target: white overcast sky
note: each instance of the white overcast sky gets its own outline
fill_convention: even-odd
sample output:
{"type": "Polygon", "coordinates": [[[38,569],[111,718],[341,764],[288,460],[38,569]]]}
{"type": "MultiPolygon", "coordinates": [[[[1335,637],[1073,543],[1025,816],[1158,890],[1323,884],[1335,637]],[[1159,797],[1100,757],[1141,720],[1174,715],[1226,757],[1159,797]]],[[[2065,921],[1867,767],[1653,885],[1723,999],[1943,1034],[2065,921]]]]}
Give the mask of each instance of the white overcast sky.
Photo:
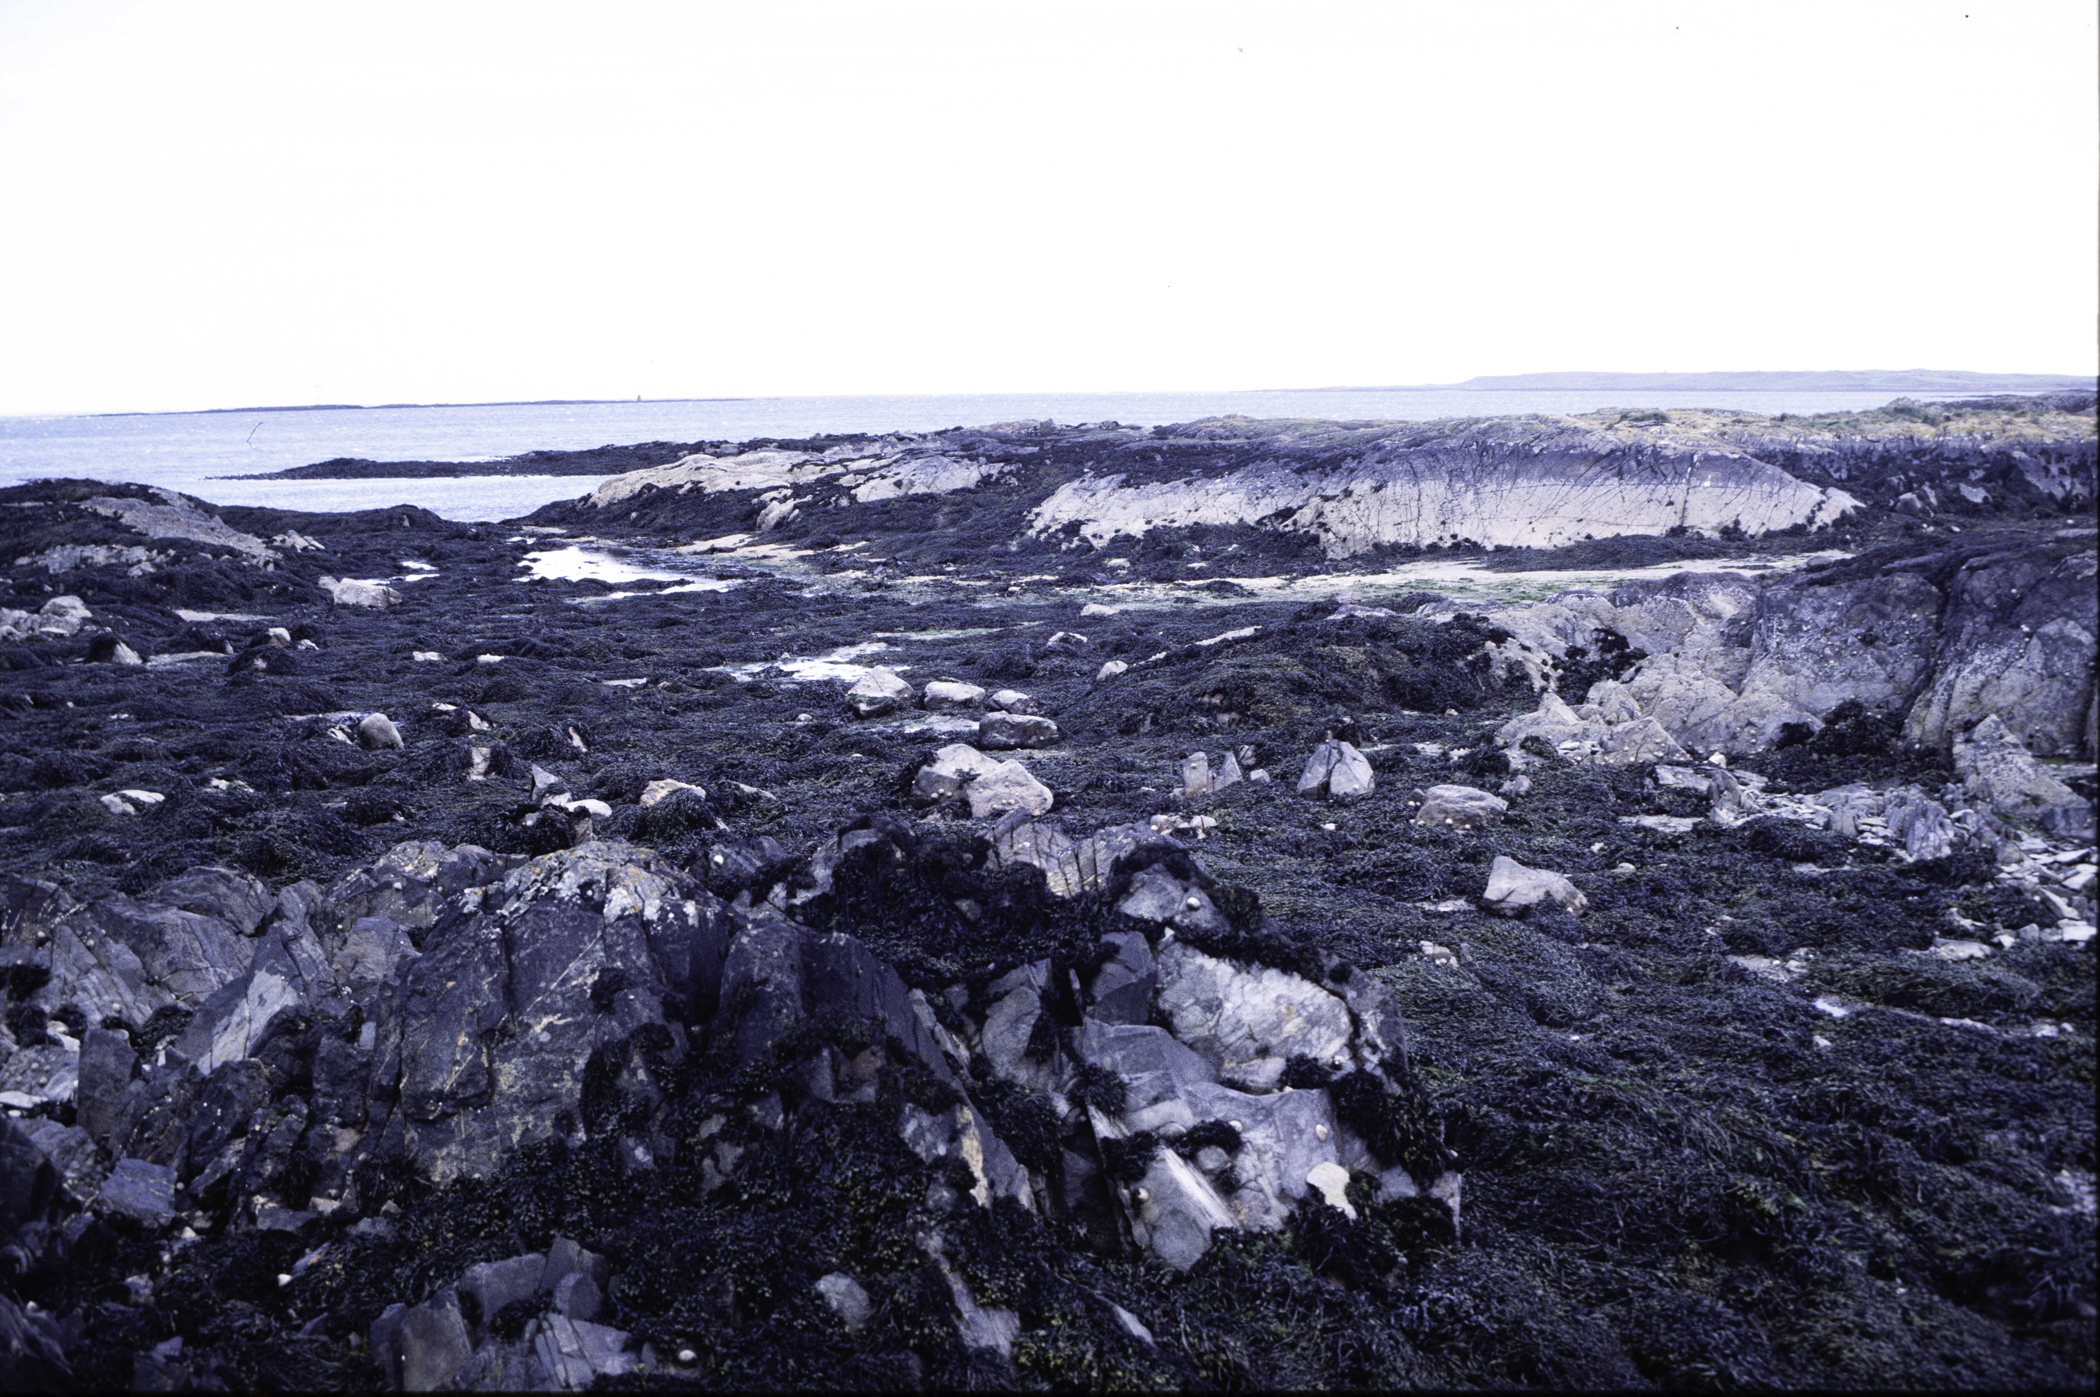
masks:
{"type": "Polygon", "coordinates": [[[2091,0],[1659,3],[1120,3],[346,4],[0,3],[0,413],[297,403],[782,394],[1202,389],[1415,383],[1548,369],[1944,368],[2089,373],[2096,367],[2100,88],[2091,0]]]}

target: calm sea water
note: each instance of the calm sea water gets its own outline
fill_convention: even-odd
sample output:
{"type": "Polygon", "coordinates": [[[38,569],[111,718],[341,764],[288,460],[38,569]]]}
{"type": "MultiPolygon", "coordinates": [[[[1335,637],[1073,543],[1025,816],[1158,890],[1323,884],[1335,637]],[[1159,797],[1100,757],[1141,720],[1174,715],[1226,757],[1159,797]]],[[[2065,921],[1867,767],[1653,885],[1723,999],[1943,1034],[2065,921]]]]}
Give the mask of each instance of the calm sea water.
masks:
{"type": "Polygon", "coordinates": [[[1855,410],[1882,405],[1890,393],[1730,393],[1342,390],[1338,391],[821,397],[604,403],[0,418],[0,485],[56,476],[137,481],[177,489],[218,503],[323,510],[362,509],[410,502],[461,521],[510,518],[595,488],[590,477],[488,477],[433,480],[247,481],[218,478],[265,472],[336,458],[457,461],[499,458],[534,449],[579,449],[611,444],[809,436],[821,433],[914,431],[1048,418],[1065,424],[1109,420],[1148,426],[1230,413],[1259,417],[1402,420],[1625,408],[1718,406],[1772,414],[1855,410]]]}

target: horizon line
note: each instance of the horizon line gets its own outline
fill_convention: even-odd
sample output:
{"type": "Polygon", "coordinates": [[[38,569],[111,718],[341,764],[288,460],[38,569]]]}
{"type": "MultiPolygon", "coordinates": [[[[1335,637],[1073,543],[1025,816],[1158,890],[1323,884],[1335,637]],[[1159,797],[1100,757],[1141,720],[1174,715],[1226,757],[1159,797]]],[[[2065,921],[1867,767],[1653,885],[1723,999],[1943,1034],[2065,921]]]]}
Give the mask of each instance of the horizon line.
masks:
{"type": "Polygon", "coordinates": [[[620,398],[562,398],[419,402],[282,404],[176,409],[147,409],[5,414],[9,416],[49,416],[95,418],[134,416],[175,416],[332,411],[373,411],[525,406],[585,406],[741,402],[803,398],[902,398],[1051,396],[1094,397],[1212,393],[1223,394],[1354,392],[1578,392],[1613,387],[1639,391],[1672,391],[1666,384],[1640,388],[1625,384],[1523,384],[1520,380],[1580,377],[1596,379],[1686,380],[1684,388],[1715,393],[1782,391],[1749,386],[1722,386],[1699,381],[1719,378],[1846,377],[1898,379],[1914,375],[1947,379],[1946,390],[1936,390],[1922,384],[1864,382],[1821,389],[1802,386],[1793,391],[1960,391],[1976,392],[2047,391],[2047,384],[2068,388],[2095,384],[2094,374],[1991,373],[1963,370],[1906,369],[1902,370],[1824,370],[1644,371],[1571,370],[1477,376],[1457,382],[1418,384],[1355,384],[1217,389],[1014,390],[948,393],[927,392],[704,395],[620,398]],[[1991,389],[1984,384],[2020,385],[1991,389]]]}

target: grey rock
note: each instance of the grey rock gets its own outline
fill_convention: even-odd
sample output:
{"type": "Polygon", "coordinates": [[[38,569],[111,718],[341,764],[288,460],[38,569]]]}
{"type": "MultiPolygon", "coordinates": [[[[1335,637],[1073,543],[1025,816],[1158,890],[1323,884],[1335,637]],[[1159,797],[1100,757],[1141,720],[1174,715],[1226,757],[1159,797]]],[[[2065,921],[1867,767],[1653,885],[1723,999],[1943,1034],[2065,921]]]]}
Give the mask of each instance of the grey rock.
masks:
{"type": "Polygon", "coordinates": [[[218,1066],[205,1081],[188,1122],[185,1173],[193,1173],[218,1156],[229,1142],[247,1132],[254,1115],[270,1101],[274,1088],[266,1065],[252,1058],[243,1058],[218,1066]]]}
{"type": "Polygon", "coordinates": [[[52,1162],[14,1118],[0,1116],[0,1236],[8,1235],[25,1225],[47,1221],[60,1195],[63,1180],[52,1162]]]}
{"type": "Polygon", "coordinates": [[[1922,861],[1947,857],[1963,844],[1963,836],[1944,806],[1914,786],[1906,786],[1887,793],[1885,815],[1890,835],[1901,847],[1909,860],[1922,861]]]}
{"type": "Polygon", "coordinates": [[[1417,826],[1465,829],[1479,828],[1498,821],[1509,809],[1507,801],[1476,788],[1462,785],[1439,784],[1427,787],[1421,794],[1421,804],[1413,821],[1417,826]]]}
{"type": "MultiPolygon", "coordinates": [[[[426,1302],[405,1310],[390,1336],[393,1352],[381,1360],[397,1373],[400,1388],[411,1393],[446,1389],[474,1349],[456,1292],[447,1286],[426,1302]]],[[[380,1357],[378,1334],[374,1334],[373,1356],[380,1357]]]]}
{"type": "Polygon", "coordinates": [[[928,683],[921,695],[922,706],[929,711],[950,711],[978,707],[986,701],[987,691],[980,686],[953,680],[938,680],[928,683]]]}
{"type": "Polygon", "coordinates": [[[841,1272],[834,1272],[821,1277],[816,1283],[816,1288],[828,1306],[850,1332],[857,1332],[873,1317],[873,1305],[865,1289],[855,1279],[841,1272]]]}
{"type": "Polygon", "coordinates": [[[138,1060],[129,1038],[124,1033],[92,1027],[82,1034],[76,1093],[76,1121],[92,1140],[105,1145],[124,1095],[137,1071],[138,1060]]]}
{"type": "Polygon", "coordinates": [[[566,1276],[554,1287],[552,1301],[555,1311],[573,1320],[594,1321],[600,1317],[604,1297],[591,1275],[578,1271],[566,1276]]]}
{"type": "Polygon", "coordinates": [[[1032,749],[1051,746],[1060,740],[1061,734],[1055,722],[1045,717],[1007,712],[988,713],[980,720],[977,737],[979,746],[988,750],[1032,749]]]}
{"type": "Polygon", "coordinates": [[[967,744],[956,743],[944,746],[915,774],[912,794],[914,802],[921,805],[932,805],[959,794],[966,785],[998,767],[1000,763],[967,744]]]}
{"type": "Polygon", "coordinates": [[[1110,882],[1115,862],[1146,843],[1170,842],[1145,825],[1110,826],[1076,842],[1049,825],[1026,821],[993,836],[993,859],[1002,866],[1022,862],[1042,869],[1051,895],[1064,898],[1102,889],[1110,882]]]}
{"type": "Polygon", "coordinates": [[[1503,855],[1497,855],[1492,863],[1484,897],[1487,910],[1506,916],[1516,916],[1528,909],[1550,903],[1579,915],[1587,909],[1587,899],[1565,876],[1553,871],[1531,868],[1503,855]]]}
{"type": "Polygon", "coordinates": [[[1107,1024],[1091,1019],[1083,1021],[1076,1043],[1081,1056],[1090,1063],[1113,1071],[1124,1081],[1127,1102],[1118,1120],[1130,1131],[1189,1128],[1200,1119],[1186,1100],[1190,1087],[1217,1082],[1218,1069],[1211,1059],[1180,1042],[1163,1028],[1144,1024],[1107,1024]]]}
{"type": "Polygon", "coordinates": [[[1966,734],[1954,739],[1953,758],[1956,774],[1964,779],[1964,791],[1971,800],[1987,802],[1999,815],[2032,817],[2047,808],[2085,804],[2071,789],[2044,770],[1995,712],[1991,713],[1966,734]]]}
{"type": "Polygon", "coordinates": [[[1212,791],[1211,776],[1207,754],[1199,751],[1188,756],[1184,761],[1182,771],[1183,792],[1185,796],[1195,798],[1209,795],[1212,791]]]}
{"type": "Polygon", "coordinates": [[[739,933],[730,946],[723,971],[722,998],[735,1060],[742,1066],[754,1063],[801,1021],[803,1014],[803,949],[808,933],[781,920],[757,921],[739,933]]]}
{"type": "Polygon", "coordinates": [[[405,743],[399,730],[386,714],[375,712],[362,719],[358,725],[357,732],[359,744],[369,750],[396,749],[405,749],[405,743]]]}
{"type": "Polygon", "coordinates": [[[1132,875],[1128,889],[1116,909],[1135,920],[1170,926],[1183,931],[1215,932],[1224,930],[1229,924],[1204,889],[1195,883],[1176,877],[1164,864],[1153,864],[1132,875]]]}
{"type": "Polygon", "coordinates": [[[909,707],[916,697],[912,685],[887,669],[875,668],[870,670],[848,689],[845,696],[846,703],[859,717],[866,718],[884,715],[909,707]]]}
{"type": "Polygon", "coordinates": [[[57,1170],[65,1192],[76,1205],[84,1205],[94,1197],[105,1175],[100,1154],[92,1137],[78,1125],[68,1126],[47,1117],[28,1121],[25,1132],[57,1170]]]}
{"type": "Polygon", "coordinates": [[[1116,947],[1115,954],[1097,970],[1088,988],[1091,1003],[1090,1016],[1104,1023],[1141,1024],[1147,1022],[1152,996],[1158,986],[1158,974],[1150,944],[1142,932],[1115,933],[1105,939],[1116,947]]]}
{"type": "Polygon", "coordinates": [[[992,693],[987,700],[988,706],[995,710],[1016,714],[1031,715],[1039,712],[1035,700],[1028,694],[1012,689],[1002,689],[992,693]]]}
{"type": "Polygon", "coordinates": [[[297,989],[281,974],[251,965],[247,972],[212,995],[200,1007],[174,1045],[173,1051],[207,1077],[223,1065],[248,1057],[272,1020],[282,1011],[297,1008],[303,1001],[297,989]]]}
{"type": "Polygon", "coordinates": [[[1329,739],[1316,748],[1299,779],[1297,789],[1300,794],[1316,794],[1324,791],[1336,799],[1354,799],[1371,793],[1375,788],[1375,778],[1368,759],[1350,743],[1336,739],[1329,739]]]}
{"type": "Polygon", "coordinates": [[[1057,1084],[1056,1054],[1041,1062],[1028,1057],[1028,1047],[1043,1013],[1042,1000],[1037,990],[1025,985],[1015,988],[998,1000],[987,1011],[979,1036],[979,1050],[998,1077],[1038,1090],[1052,1090],[1057,1084]]]}
{"type": "Polygon", "coordinates": [[[126,1157],[115,1162],[92,1204],[98,1213],[125,1218],[149,1228],[164,1227],[173,1220],[172,1201],[176,1182],[175,1171],[167,1166],[126,1157]]]}
{"type": "Polygon", "coordinates": [[[1341,1142],[1331,1100],[1326,1090],[1246,1093],[1215,1083],[1192,1085],[1184,1094],[1185,1103],[1198,1120],[1218,1119],[1238,1122],[1242,1144],[1233,1164],[1241,1185],[1227,1201],[1234,1225],[1253,1230],[1275,1230],[1284,1226],[1294,1205],[1308,1194],[1307,1175],[1317,1166],[1338,1161],[1341,1142]]]}
{"type": "Polygon", "coordinates": [[[617,1377],[636,1370],[635,1356],[625,1350],[630,1336],[624,1331],[586,1321],[576,1321],[557,1313],[547,1316],[534,1332],[533,1346],[536,1357],[557,1390],[581,1391],[590,1388],[599,1376],[617,1377]]]}
{"type": "Polygon", "coordinates": [[[540,1283],[542,1289],[551,1292],[569,1275],[586,1275],[602,1291],[610,1282],[610,1261],[602,1255],[589,1250],[567,1237],[557,1236],[549,1249],[540,1283]]]}
{"type": "Polygon", "coordinates": [[[2095,583],[2100,561],[2092,551],[2057,560],[2037,548],[1968,561],[1954,574],[1930,681],[1907,715],[1905,738],[1945,749],[1965,727],[1993,713],[2032,754],[2092,758],[2096,745],[2093,675],[2100,614],[2095,583]]]}
{"type": "Polygon", "coordinates": [[[478,1337],[484,1334],[498,1313],[511,1304],[532,1298],[544,1289],[542,1283],[547,1267],[546,1255],[538,1253],[528,1253],[500,1261],[480,1263],[469,1268],[455,1287],[462,1300],[462,1312],[476,1317],[471,1327],[478,1337]]]}
{"type": "Polygon", "coordinates": [[[76,1096],[78,1077],[78,1054],[56,1042],[19,1049],[0,1066],[0,1092],[15,1092],[43,1101],[63,1102],[76,1096]]]}
{"type": "Polygon", "coordinates": [[[1022,810],[1033,816],[1046,814],[1052,806],[1054,798],[1050,789],[1039,781],[1019,761],[1009,760],[996,764],[970,782],[966,792],[973,818],[984,819],[1022,810]]]}
{"type": "Polygon", "coordinates": [[[1222,755],[1218,768],[1211,774],[1210,787],[1213,793],[1223,790],[1240,783],[1244,779],[1242,769],[1239,761],[1234,753],[1228,752],[1222,755]]]}
{"type": "Polygon", "coordinates": [[[154,903],[216,918],[232,926],[243,935],[253,936],[260,931],[266,919],[277,909],[280,899],[261,880],[248,873],[216,866],[195,867],[153,889],[154,903]]]}
{"type": "Polygon", "coordinates": [[[1299,1054],[1318,1062],[1346,1067],[1352,1032],[1349,1010],[1342,1000],[1311,982],[1274,967],[1249,967],[1206,955],[1177,940],[1163,949],[1159,958],[1161,982],[1157,1003],[1181,1041],[1216,1062],[1223,1076],[1262,1090],[1276,1085],[1288,1058],[1299,1054]]]}

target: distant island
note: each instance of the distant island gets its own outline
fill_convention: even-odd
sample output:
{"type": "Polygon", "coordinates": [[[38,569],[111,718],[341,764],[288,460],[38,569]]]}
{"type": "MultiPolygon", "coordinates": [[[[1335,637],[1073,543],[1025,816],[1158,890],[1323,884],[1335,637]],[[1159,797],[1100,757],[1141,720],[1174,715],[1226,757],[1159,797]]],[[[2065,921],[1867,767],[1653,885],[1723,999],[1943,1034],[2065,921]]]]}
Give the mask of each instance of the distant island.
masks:
{"type": "Polygon", "coordinates": [[[2094,375],[1992,374],[1953,370],[1890,370],[1661,372],[1657,373],[1578,371],[1478,376],[1452,384],[1361,386],[1335,386],[1281,391],[1596,391],[1602,390],[1711,392],[1842,391],[1945,394],[2027,393],[2093,389],[2094,375]]]}

